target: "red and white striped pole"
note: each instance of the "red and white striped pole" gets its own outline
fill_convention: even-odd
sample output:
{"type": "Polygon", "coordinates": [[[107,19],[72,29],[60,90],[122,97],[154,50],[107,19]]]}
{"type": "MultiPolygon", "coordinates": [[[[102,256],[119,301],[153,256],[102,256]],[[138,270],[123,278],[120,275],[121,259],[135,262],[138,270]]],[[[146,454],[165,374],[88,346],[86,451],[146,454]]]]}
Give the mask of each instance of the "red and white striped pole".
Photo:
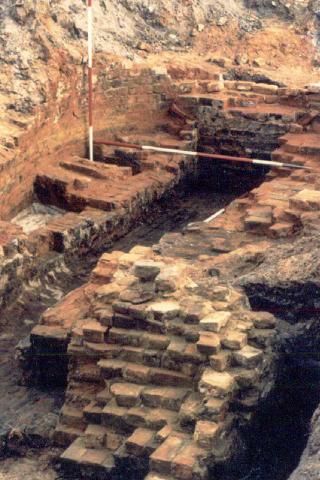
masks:
{"type": "Polygon", "coordinates": [[[191,156],[194,157],[209,158],[222,161],[238,162],[243,163],[288,169],[287,168],[308,170],[312,171],[313,168],[304,165],[287,163],[268,160],[253,159],[244,157],[236,157],[220,154],[214,154],[196,151],[188,151],[171,148],[154,146],[152,145],[143,145],[133,144],[111,141],[104,141],[98,140],[93,143],[98,145],[117,146],[115,147],[134,149],[142,151],[149,151],[156,152],[160,154],[171,154],[191,156]]]}
{"type": "Polygon", "coordinates": [[[89,134],[88,138],[89,144],[89,158],[92,162],[94,160],[93,151],[93,4],[92,6],[93,0],[88,0],[88,89],[89,97],[88,104],[89,112],[88,116],[89,130],[89,134]]]}

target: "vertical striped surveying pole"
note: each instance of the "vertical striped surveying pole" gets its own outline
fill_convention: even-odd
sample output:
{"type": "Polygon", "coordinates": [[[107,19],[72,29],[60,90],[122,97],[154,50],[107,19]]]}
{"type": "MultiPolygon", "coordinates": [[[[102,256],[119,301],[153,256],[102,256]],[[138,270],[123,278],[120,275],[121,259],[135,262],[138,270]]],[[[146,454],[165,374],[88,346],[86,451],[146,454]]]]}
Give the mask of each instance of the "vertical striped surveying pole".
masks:
{"type": "Polygon", "coordinates": [[[89,157],[92,162],[94,160],[93,155],[93,8],[92,6],[93,0],[88,0],[88,80],[89,100],[88,104],[89,112],[88,118],[89,122],[89,157]]]}

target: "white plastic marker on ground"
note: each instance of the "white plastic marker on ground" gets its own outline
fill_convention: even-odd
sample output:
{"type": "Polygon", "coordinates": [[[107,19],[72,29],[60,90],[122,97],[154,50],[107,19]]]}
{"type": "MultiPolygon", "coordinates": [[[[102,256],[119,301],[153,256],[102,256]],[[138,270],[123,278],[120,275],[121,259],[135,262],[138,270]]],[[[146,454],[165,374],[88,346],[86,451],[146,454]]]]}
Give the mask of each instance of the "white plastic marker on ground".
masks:
{"type": "Polygon", "coordinates": [[[226,209],[224,208],[220,210],[205,220],[204,219],[204,223],[210,223],[210,222],[218,217],[224,213],[225,213],[226,209]]]}
{"type": "Polygon", "coordinates": [[[89,157],[92,162],[94,160],[93,147],[93,4],[92,6],[93,0],[88,0],[88,62],[88,81],[89,99],[88,103],[89,113],[88,118],[89,122],[89,157]]]}

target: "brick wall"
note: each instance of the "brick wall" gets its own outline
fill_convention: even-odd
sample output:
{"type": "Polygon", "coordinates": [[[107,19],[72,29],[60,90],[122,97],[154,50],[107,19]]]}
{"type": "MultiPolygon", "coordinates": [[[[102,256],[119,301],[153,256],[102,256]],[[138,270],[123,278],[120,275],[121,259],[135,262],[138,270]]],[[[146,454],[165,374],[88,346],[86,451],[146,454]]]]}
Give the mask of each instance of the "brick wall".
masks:
{"type": "MultiPolygon", "coordinates": [[[[53,158],[57,161],[63,157],[72,154],[84,156],[86,152],[87,122],[87,96],[84,66],[70,66],[64,76],[67,80],[63,82],[57,74],[48,88],[50,93],[48,102],[37,109],[33,117],[26,117],[25,121],[14,125],[13,114],[4,133],[9,133],[0,137],[0,219],[8,220],[31,201],[33,194],[33,183],[38,167],[53,158]]],[[[152,129],[158,123],[163,123],[168,105],[166,93],[172,92],[170,78],[164,73],[149,69],[126,69],[120,65],[107,66],[102,60],[97,65],[95,71],[95,96],[94,119],[96,138],[122,132],[136,131],[140,132],[152,129]]]]}

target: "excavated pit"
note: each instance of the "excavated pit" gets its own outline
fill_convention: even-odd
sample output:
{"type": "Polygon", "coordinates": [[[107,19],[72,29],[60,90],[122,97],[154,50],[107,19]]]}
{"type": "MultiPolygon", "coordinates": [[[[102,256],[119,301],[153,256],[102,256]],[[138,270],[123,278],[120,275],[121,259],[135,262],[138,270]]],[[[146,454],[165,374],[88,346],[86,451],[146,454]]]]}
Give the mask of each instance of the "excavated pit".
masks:
{"type": "MultiPolygon", "coordinates": [[[[2,313],[2,319],[7,325],[0,339],[1,350],[5,352],[5,360],[1,363],[2,378],[7,380],[2,382],[1,411],[1,433],[2,443],[1,454],[6,457],[23,456],[28,452],[50,446],[48,435],[55,422],[63,402],[68,366],[66,354],[67,344],[48,344],[46,354],[41,353],[40,357],[30,350],[29,335],[30,329],[38,322],[44,310],[57,302],[62,296],[85,282],[105,247],[101,246],[96,251],[72,253],[66,252],[53,255],[37,274],[30,286],[35,288],[29,288],[24,292],[16,303],[8,304],[2,313]],[[23,440],[13,434],[11,439],[7,434],[14,431],[23,433],[23,440]],[[19,363],[23,364],[23,373],[19,367],[19,363]],[[9,375],[14,369],[15,375],[9,375]]],[[[191,222],[201,222],[263,181],[265,172],[260,170],[248,176],[245,171],[228,169],[228,181],[219,182],[220,167],[206,167],[197,174],[197,180],[185,183],[165,198],[153,203],[141,219],[138,226],[115,242],[111,249],[116,250],[128,251],[137,244],[151,246],[159,242],[163,235],[172,232],[180,232],[191,222]]],[[[19,214],[12,222],[20,225],[28,233],[32,232],[36,226],[41,227],[50,219],[63,215],[65,211],[61,209],[64,205],[60,203],[60,207],[36,203],[19,214]]],[[[65,472],[63,478],[79,479],[77,474],[65,472]]],[[[125,467],[125,474],[129,474],[125,467]]]]}
{"type": "MultiPolygon", "coordinates": [[[[88,254],[61,254],[51,257],[38,274],[40,280],[36,285],[36,291],[27,290],[18,301],[9,305],[2,312],[2,322],[6,327],[1,338],[2,348],[6,353],[7,362],[2,363],[4,371],[2,378],[10,378],[9,372],[12,368],[14,349],[20,338],[24,338],[29,330],[38,320],[44,310],[55,303],[66,293],[76,288],[86,281],[104,248],[88,254]]],[[[189,185],[189,189],[171,194],[170,198],[162,200],[150,206],[148,213],[132,231],[116,241],[112,249],[126,252],[136,245],[152,246],[157,243],[166,232],[179,232],[191,222],[201,222],[220,209],[225,207],[238,195],[234,192],[216,192],[213,186],[215,181],[213,176],[210,182],[207,177],[207,183],[197,188],[189,185]]],[[[29,232],[29,225],[35,223],[39,225],[46,221],[49,216],[62,215],[63,211],[51,206],[35,204],[37,207],[31,207],[21,213],[12,222],[27,225],[29,232]]],[[[67,364],[62,365],[62,359],[58,352],[54,352],[58,354],[58,364],[54,362],[53,370],[59,373],[58,377],[48,375],[48,364],[39,364],[39,372],[38,385],[43,387],[65,385],[67,364]]],[[[2,417],[3,432],[7,432],[9,427],[19,428],[19,420],[14,424],[14,414],[9,414],[14,404],[10,404],[8,418],[2,417]]],[[[7,396],[2,397],[2,412],[9,403],[7,395],[11,396],[12,392],[8,386],[3,386],[7,396]]],[[[28,342],[22,341],[18,348],[18,352],[22,353],[28,350],[28,342]]],[[[17,388],[16,384],[20,381],[20,374],[18,371],[12,384],[13,391],[17,388]]],[[[246,189],[246,185],[242,183],[239,187],[239,192],[243,193],[246,189]]]]}
{"type": "MultiPolygon", "coordinates": [[[[6,357],[2,365],[4,382],[2,400],[2,451],[3,455],[24,454],[34,447],[51,446],[49,439],[63,403],[68,367],[72,368],[67,351],[72,332],[48,341],[44,337],[30,345],[28,334],[47,308],[53,305],[67,293],[86,282],[101,253],[119,250],[129,252],[136,245],[152,246],[159,243],[153,251],[177,258],[205,262],[231,251],[247,243],[259,244],[257,235],[266,235],[273,240],[297,233],[301,227],[294,214],[271,209],[286,196],[276,190],[267,206],[255,208],[257,190],[277,178],[290,182],[289,172],[269,171],[265,168],[226,162],[192,161],[184,157],[145,156],[129,152],[100,150],[94,163],[76,155],[84,155],[84,143],[73,148],[66,147],[66,157],[58,152],[36,176],[28,198],[37,202],[18,214],[11,223],[15,235],[15,226],[21,226],[20,243],[14,243],[15,262],[24,253],[22,269],[12,261],[13,281],[7,282],[2,308],[2,319],[8,326],[0,340],[6,357]],[[219,227],[210,224],[201,239],[203,221],[219,210],[230,206],[231,220],[219,238],[219,227]],[[22,385],[13,351],[19,338],[24,338],[16,351],[25,368],[22,385]],[[22,270],[24,274],[16,280],[14,273],[22,270]],[[240,228],[237,222],[246,217],[240,228]]],[[[317,394],[316,356],[307,362],[293,358],[312,337],[306,329],[305,336],[296,336],[292,330],[301,318],[298,313],[290,313],[288,320],[277,309],[303,303],[306,293],[314,293],[312,284],[298,297],[297,290],[273,293],[273,306],[269,301],[271,293],[262,294],[255,285],[245,289],[254,311],[272,311],[278,318],[278,332],[273,342],[275,358],[266,355],[272,362],[262,381],[269,385],[246,427],[238,424],[238,442],[230,447],[239,452],[235,462],[216,463],[212,471],[212,478],[226,480],[285,480],[297,464],[306,442],[307,425],[318,400],[317,394]],[[300,383],[304,377],[314,384],[308,397],[303,394],[300,383]],[[293,427],[290,423],[290,417],[298,417],[302,420],[293,427]],[[279,417],[285,418],[279,429],[279,417]],[[279,459],[273,454],[279,451],[279,459]]],[[[178,95],[179,81],[175,93],[157,94],[163,87],[154,82],[164,81],[168,90],[167,77],[153,73],[150,88],[152,100],[167,116],[172,94],[178,107],[171,106],[176,125],[166,116],[152,132],[135,133],[123,140],[187,149],[198,149],[205,152],[253,158],[292,160],[291,150],[282,152],[280,137],[291,131],[303,131],[306,99],[290,92],[278,97],[278,86],[229,82],[230,91],[204,95],[208,82],[200,86],[200,94],[178,95]]],[[[143,478],[148,469],[148,458],[134,460],[131,465],[124,456],[119,478],[143,478]]],[[[129,92],[140,87],[141,77],[131,81],[129,92]]],[[[213,279],[219,270],[214,265],[207,270],[213,279]]],[[[99,469],[92,467],[88,474],[97,479],[99,469]]],[[[246,405],[243,401],[239,416],[245,417],[246,405]]],[[[150,116],[154,121],[155,115],[151,108],[150,116]]],[[[293,180],[300,181],[298,172],[293,180]]]]}

